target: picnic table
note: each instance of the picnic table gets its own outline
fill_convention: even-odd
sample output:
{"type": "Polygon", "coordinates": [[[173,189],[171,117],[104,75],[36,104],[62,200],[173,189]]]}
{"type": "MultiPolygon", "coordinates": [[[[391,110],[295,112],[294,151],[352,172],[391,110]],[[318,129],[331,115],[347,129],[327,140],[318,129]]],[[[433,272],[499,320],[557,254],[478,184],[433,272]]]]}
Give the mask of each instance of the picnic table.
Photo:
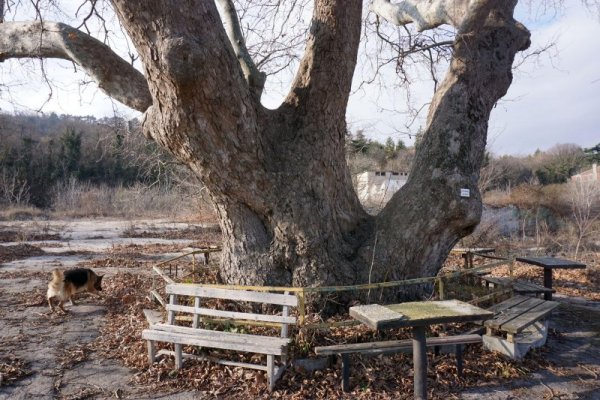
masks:
{"type": "Polygon", "coordinates": [[[373,329],[385,329],[411,327],[413,334],[413,358],[414,380],[414,399],[427,399],[426,382],[427,365],[426,348],[426,327],[434,324],[485,320],[493,317],[494,313],[455,299],[444,301],[432,301],[414,302],[386,305],[370,304],[372,305],[355,306],[350,308],[350,316],[365,324],[373,329]]]}
{"type": "MultiPolygon", "coordinates": [[[[554,257],[516,257],[516,260],[524,263],[541,267],[544,269],[544,287],[550,289],[553,287],[553,270],[558,268],[563,269],[582,269],[586,268],[586,264],[581,263],[565,259],[554,257]]],[[[544,300],[552,300],[552,291],[544,293],[544,300]]]]}

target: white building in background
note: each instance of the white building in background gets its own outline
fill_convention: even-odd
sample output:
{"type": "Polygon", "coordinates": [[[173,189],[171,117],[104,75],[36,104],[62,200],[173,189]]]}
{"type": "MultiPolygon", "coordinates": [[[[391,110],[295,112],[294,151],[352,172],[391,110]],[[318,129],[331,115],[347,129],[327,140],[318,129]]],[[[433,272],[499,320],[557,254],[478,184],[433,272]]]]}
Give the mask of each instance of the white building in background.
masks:
{"type": "Polygon", "coordinates": [[[578,180],[584,182],[596,181],[600,180],[600,169],[599,169],[597,164],[593,162],[592,168],[588,170],[582,172],[578,174],[571,177],[571,180],[576,181],[578,180]]]}
{"type": "Polygon", "coordinates": [[[357,175],[356,180],[356,189],[360,200],[363,205],[367,207],[377,207],[385,205],[390,200],[394,193],[398,191],[408,180],[408,172],[380,171],[367,171],[357,175]]]}

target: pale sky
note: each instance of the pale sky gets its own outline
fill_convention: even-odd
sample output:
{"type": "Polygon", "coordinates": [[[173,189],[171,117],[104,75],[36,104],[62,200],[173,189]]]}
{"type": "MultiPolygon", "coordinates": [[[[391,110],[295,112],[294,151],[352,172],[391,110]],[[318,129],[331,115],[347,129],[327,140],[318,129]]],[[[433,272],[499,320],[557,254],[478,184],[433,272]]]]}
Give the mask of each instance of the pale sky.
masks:
{"type": "MultiPolygon", "coordinates": [[[[515,71],[513,82],[507,94],[492,112],[489,126],[488,147],[498,155],[506,154],[525,155],[532,153],[537,149],[545,150],[558,143],[574,143],[584,147],[589,147],[600,142],[600,16],[591,13],[580,5],[578,0],[567,1],[565,11],[559,15],[540,20],[533,16],[521,6],[517,10],[517,18],[531,30],[532,50],[554,40],[557,44],[555,50],[525,64],[515,71]]],[[[375,104],[376,94],[370,93],[366,95],[355,95],[351,100],[348,115],[348,119],[354,127],[364,126],[366,131],[378,131],[373,137],[383,143],[389,137],[407,141],[407,137],[398,132],[404,131],[405,117],[399,113],[379,112],[375,104]]],[[[413,100],[420,104],[428,102],[431,98],[432,86],[427,82],[414,87],[413,100]]],[[[384,95],[384,104],[395,104],[392,108],[401,109],[406,96],[393,89],[388,89],[384,95]]],[[[426,112],[423,112],[423,126],[426,112]]]]}
{"type": "MultiPolygon", "coordinates": [[[[579,1],[571,0],[561,14],[544,20],[535,18],[521,6],[517,17],[532,31],[532,49],[553,40],[557,43],[556,50],[524,64],[515,74],[511,88],[492,113],[488,139],[489,148],[498,155],[505,154],[527,155],[538,149],[545,150],[558,143],[574,143],[587,148],[600,142],[600,16],[583,9],[579,1]]],[[[395,140],[402,139],[407,143],[412,142],[405,133],[406,115],[401,111],[405,109],[406,92],[391,86],[381,91],[373,86],[354,93],[350,101],[347,116],[352,130],[363,128],[368,136],[383,142],[390,136],[395,140]]],[[[131,118],[139,114],[107,98],[92,83],[82,88],[76,82],[86,78],[81,72],[74,72],[73,64],[63,61],[49,61],[46,70],[55,83],[51,100],[43,107],[42,112],[79,115],[112,116],[116,110],[131,118]]],[[[22,110],[36,110],[44,104],[49,92],[42,79],[32,79],[32,75],[24,71],[37,61],[8,61],[0,66],[0,83],[20,81],[19,85],[10,87],[10,92],[0,86],[0,111],[13,111],[13,105],[6,101],[7,97],[22,110]]],[[[424,81],[413,86],[411,97],[415,105],[425,103],[431,99],[431,83],[424,81]]],[[[286,92],[282,90],[271,90],[272,95],[264,99],[265,104],[272,107],[278,104],[277,92],[286,92]]],[[[360,81],[360,71],[356,72],[356,82],[360,81]]],[[[411,128],[415,131],[422,119],[411,128]]]]}

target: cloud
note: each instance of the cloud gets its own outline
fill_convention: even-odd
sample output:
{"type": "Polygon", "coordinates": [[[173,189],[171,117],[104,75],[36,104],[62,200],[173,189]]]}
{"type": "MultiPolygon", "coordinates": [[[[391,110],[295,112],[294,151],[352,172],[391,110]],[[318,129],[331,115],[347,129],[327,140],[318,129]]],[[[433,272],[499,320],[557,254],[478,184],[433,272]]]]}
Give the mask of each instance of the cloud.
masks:
{"type": "Polygon", "coordinates": [[[517,71],[512,85],[504,99],[493,112],[490,121],[490,128],[492,132],[500,130],[490,147],[496,154],[529,154],[538,149],[545,150],[557,143],[574,143],[586,147],[600,142],[600,51],[600,24],[596,16],[592,16],[581,6],[575,6],[574,1],[572,7],[554,21],[532,29],[532,47],[542,45],[556,38],[557,60],[551,60],[545,55],[537,62],[524,65],[522,71],[517,71]]]}

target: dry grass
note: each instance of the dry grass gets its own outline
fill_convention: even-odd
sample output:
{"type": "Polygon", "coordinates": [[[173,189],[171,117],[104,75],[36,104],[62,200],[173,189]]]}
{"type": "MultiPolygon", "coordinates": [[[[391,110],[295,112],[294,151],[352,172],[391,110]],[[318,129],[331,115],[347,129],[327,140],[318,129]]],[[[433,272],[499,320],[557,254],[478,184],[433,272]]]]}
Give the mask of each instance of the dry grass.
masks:
{"type": "Polygon", "coordinates": [[[18,220],[28,220],[38,218],[42,218],[46,217],[47,213],[40,209],[30,206],[19,206],[3,205],[0,211],[0,220],[7,220],[11,221],[18,220]]]}
{"type": "Polygon", "coordinates": [[[190,214],[195,211],[197,200],[190,198],[188,194],[176,188],[165,190],[155,187],[148,187],[140,185],[128,188],[121,187],[95,186],[71,181],[58,187],[54,191],[52,204],[55,216],[80,217],[87,216],[142,217],[152,217],[156,216],[173,217],[190,214]]]}

